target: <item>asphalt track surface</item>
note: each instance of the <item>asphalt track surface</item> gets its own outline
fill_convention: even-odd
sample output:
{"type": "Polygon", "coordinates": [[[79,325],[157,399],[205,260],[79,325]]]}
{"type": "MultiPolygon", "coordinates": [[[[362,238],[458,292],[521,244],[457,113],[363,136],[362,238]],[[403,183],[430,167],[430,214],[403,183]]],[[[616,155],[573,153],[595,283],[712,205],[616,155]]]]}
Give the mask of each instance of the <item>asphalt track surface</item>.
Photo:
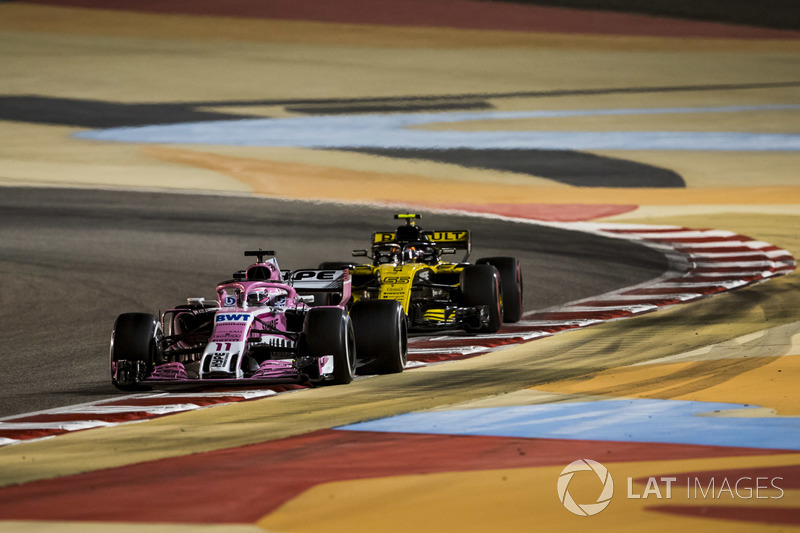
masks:
{"type": "MultiPolygon", "coordinates": [[[[0,197],[0,275],[5,279],[2,294],[2,344],[6,355],[0,379],[0,417],[118,396],[109,381],[107,355],[109,338],[115,317],[122,312],[156,312],[195,296],[213,297],[215,285],[246,265],[243,249],[276,249],[281,268],[312,268],[323,260],[348,260],[349,250],[366,247],[372,231],[393,228],[395,207],[380,208],[228,196],[150,193],[84,189],[4,188],[0,197]]],[[[476,217],[424,214],[420,224],[423,228],[451,229],[468,228],[473,231],[473,260],[482,256],[514,255],[520,258],[525,272],[526,310],[541,309],[655,278],[667,267],[663,256],[647,248],[623,241],[549,227],[476,217]]]]}

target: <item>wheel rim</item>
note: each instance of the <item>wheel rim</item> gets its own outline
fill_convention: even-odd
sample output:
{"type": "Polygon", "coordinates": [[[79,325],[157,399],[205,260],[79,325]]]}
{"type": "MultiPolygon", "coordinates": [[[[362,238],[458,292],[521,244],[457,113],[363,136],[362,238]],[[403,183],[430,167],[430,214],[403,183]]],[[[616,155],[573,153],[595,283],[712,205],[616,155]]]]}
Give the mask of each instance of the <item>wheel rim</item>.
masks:
{"type": "Polygon", "coordinates": [[[357,362],[356,357],[355,337],[352,323],[348,316],[347,338],[346,342],[347,358],[349,369],[351,376],[355,376],[355,371],[357,362]]]}
{"type": "Polygon", "coordinates": [[[499,279],[497,279],[495,285],[497,297],[497,301],[498,315],[502,318],[504,310],[503,303],[503,298],[502,291],[499,285],[499,279]]]}
{"type": "Polygon", "coordinates": [[[398,328],[399,356],[402,368],[404,368],[407,362],[407,336],[406,329],[403,327],[404,319],[402,315],[398,321],[398,328]]]}

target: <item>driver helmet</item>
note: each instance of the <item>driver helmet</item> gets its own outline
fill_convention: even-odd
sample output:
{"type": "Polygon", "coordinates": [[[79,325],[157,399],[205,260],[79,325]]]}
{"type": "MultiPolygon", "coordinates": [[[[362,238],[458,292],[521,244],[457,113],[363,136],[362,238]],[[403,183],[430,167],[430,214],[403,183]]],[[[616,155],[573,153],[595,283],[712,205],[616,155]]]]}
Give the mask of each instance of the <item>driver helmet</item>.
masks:
{"type": "Polygon", "coordinates": [[[429,264],[435,264],[438,259],[436,251],[434,247],[421,243],[416,243],[411,245],[407,245],[404,249],[404,260],[407,262],[419,262],[429,264]]]}
{"type": "Polygon", "coordinates": [[[376,265],[389,264],[397,264],[401,261],[402,252],[401,247],[396,244],[381,244],[373,247],[373,258],[376,265]]]}
{"type": "Polygon", "coordinates": [[[248,294],[246,300],[248,306],[262,306],[267,305],[268,293],[266,289],[261,289],[252,291],[248,294]]]}
{"type": "Polygon", "coordinates": [[[285,304],[287,293],[285,290],[277,288],[258,288],[247,294],[247,302],[248,306],[281,306],[285,304]]]}
{"type": "Polygon", "coordinates": [[[403,251],[403,258],[405,262],[412,263],[416,262],[419,258],[419,248],[413,245],[405,247],[403,251]]]}
{"type": "Polygon", "coordinates": [[[429,264],[436,264],[438,261],[438,257],[437,250],[432,246],[427,245],[423,245],[418,247],[418,260],[424,263],[429,264]]]}

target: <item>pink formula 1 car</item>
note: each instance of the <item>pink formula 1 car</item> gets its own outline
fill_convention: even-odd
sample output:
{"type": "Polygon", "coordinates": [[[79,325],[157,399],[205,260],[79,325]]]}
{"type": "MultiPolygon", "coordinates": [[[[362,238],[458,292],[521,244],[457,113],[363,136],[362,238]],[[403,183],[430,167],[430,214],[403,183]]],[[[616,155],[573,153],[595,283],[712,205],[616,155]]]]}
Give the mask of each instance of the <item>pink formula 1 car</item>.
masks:
{"type": "Polygon", "coordinates": [[[402,372],[407,356],[406,318],[402,306],[395,301],[375,300],[352,303],[349,270],[307,270],[281,271],[271,251],[245,251],[245,256],[257,256],[257,263],[234,274],[234,279],[217,285],[217,299],[189,298],[188,303],[163,312],[160,317],[145,313],[124,313],[117,318],[111,338],[110,361],[112,383],[119,389],[129,391],[176,385],[241,385],[274,383],[348,384],[356,374],[382,374],[402,372]]]}

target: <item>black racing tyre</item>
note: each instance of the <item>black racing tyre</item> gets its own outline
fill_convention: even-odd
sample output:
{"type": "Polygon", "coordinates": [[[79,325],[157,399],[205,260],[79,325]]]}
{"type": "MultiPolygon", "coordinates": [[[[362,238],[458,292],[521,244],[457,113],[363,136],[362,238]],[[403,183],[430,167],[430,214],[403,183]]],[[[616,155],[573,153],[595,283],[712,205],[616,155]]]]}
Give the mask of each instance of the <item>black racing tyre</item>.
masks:
{"type": "Polygon", "coordinates": [[[514,257],[490,257],[477,260],[477,264],[489,264],[494,266],[499,271],[501,282],[503,306],[503,322],[512,323],[517,322],[521,319],[523,312],[523,282],[521,266],[519,260],[514,257]]]}
{"type": "Polygon", "coordinates": [[[140,384],[151,372],[157,359],[159,339],[161,335],[161,324],[155,315],[144,313],[126,313],[119,316],[115,323],[111,338],[110,355],[110,360],[112,384],[118,389],[126,391],[149,390],[149,388],[140,384]]]}
{"type": "Polygon", "coordinates": [[[489,317],[488,324],[483,327],[468,327],[468,331],[473,331],[490,333],[498,331],[502,324],[503,310],[503,304],[499,273],[493,265],[483,264],[485,265],[471,265],[464,268],[461,275],[461,290],[465,306],[470,307],[488,305],[489,317]]]}
{"type": "Polygon", "coordinates": [[[358,374],[389,374],[403,372],[407,359],[407,350],[408,346],[406,317],[402,306],[399,302],[392,300],[375,300],[360,300],[352,306],[350,313],[353,323],[359,360],[368,362],[358,369],[358,374]]]}
{"type": "Polygon", "coordinates": [[[352,321],[345,310],[337,308],[312,308],[306,316],[303,331],[304,331],[306,352],[311,357],[333,356],[334,366],[332,384],[346,384],[351,382],[355,376],[356,358],[356,347],[352,321]]]}

